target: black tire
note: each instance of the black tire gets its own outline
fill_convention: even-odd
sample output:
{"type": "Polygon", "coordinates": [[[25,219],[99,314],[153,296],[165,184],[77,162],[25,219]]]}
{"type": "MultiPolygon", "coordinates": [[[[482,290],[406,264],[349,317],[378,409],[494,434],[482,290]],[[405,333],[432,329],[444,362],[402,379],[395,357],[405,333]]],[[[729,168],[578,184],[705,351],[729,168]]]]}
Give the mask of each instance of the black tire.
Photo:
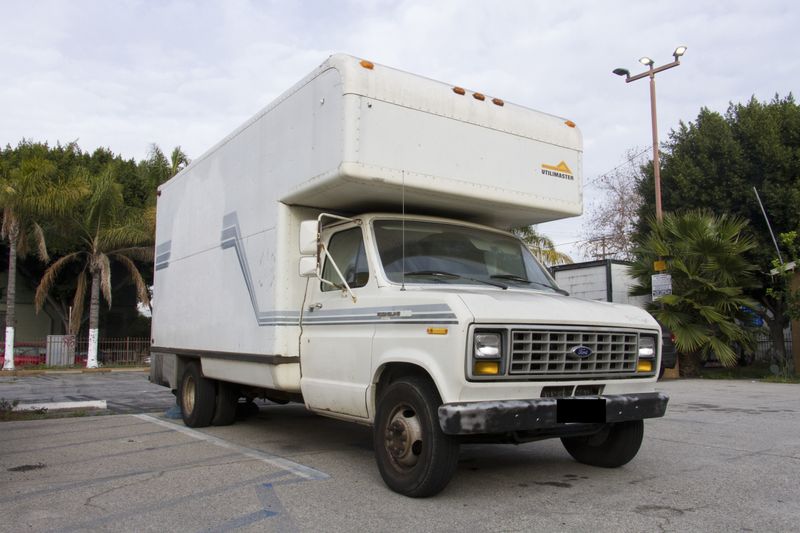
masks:
{"type": "Polygon", "coordinates": [[[643,420],[637,420],[608,425],[604,430],[597,434],[583,437],[562,438],[562,443],[571,456],[580,463],[607,468],[616,468],[624,465],[631,461],[637,454],[643,439],[643,420]]]}
{"type": "Polygon", "coordinates": [[[401,378],[389,384],[378,400],[376,416],[373,432],[376,461],[382,478],[389,488],[396,492],[411,497],[426,497],[438,494],[448,483],[457,468],[459,445],[454,438],[443,433],[438,423],[438,407],[442,404],[439,395],[430,380],[415,376],[401,378]]]}
{"type": "Polygon", "coordinates": [[[213,418],[211,422],[213,426],[224,426],[233,424],[236,419],[236,410],[239,397],[239,390],[235,385],[224,382],[217,382],[216,404],[213,418]]]}
{"type": "Polygon", "coordinates": [[[199,362],[193,361],[186,365],[181,380],[178,398],[182,413],[182,417],[186,426],[193,428],[206,427],[210,425],[214,415],[216,399],[216,388],[213,380],[203,377],[200,367],[199,362]]]}

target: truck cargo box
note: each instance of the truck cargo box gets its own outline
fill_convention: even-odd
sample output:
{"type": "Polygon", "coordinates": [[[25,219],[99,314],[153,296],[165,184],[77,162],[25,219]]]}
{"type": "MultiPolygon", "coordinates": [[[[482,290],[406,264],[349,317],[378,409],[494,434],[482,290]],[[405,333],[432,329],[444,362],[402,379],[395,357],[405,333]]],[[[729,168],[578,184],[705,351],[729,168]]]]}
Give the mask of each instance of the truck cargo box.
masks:
{"type": "Polygon", "coordinates": [[[582,149],[580,132],[571,121],[352,57],[335,55],[159,189],[153,331],[154,344],[174,351],[199,350],[278,357],[296,357],[300,312],[305,284],[297,281],[299,222],[324,210],[345,214],[372,211],[411,212],[450,216],[500,227],[537,223],[582,213],[582,149]]]}

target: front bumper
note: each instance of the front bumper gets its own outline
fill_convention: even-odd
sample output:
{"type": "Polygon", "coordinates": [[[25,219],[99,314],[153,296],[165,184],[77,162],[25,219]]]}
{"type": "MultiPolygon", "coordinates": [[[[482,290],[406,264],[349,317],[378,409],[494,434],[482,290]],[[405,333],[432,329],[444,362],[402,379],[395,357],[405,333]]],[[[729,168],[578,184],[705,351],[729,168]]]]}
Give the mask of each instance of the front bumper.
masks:
{"type": "Polygon", "coordinates": [[[604,424],[660,417],[664,416],[669,398],[665,394],[653,392],[597,396],[560,398],[541,398],[529,400],[462,402],[443,404],[438,410],[440,426],[445,434],[454,435],[497,434],[522,431],[566,429],[575,424],[604,424]]]}

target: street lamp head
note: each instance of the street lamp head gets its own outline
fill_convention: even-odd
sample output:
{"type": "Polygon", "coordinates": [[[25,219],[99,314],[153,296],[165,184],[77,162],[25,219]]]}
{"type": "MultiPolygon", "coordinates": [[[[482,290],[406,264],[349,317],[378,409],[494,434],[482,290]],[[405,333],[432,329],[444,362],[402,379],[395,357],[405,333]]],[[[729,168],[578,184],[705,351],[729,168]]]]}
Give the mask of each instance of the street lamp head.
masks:
{"type": "Polygon", "coordinates": [[[640,63],[646,66],[651,66],[655,63],[654,62],[651,58],[645,56],[645,57],[640,58],[639,61],[640,63]]]}
{"type": "Polygon", "coordinates": [[[687,49],[687,47],[682,45],[683,46],[679,46],[674,50],[673,55],[674,56],[676,60],[680,57],[684,55],[687,49]]]}
{"type": "Polygon", "coordinates": [[[617,68],[613,70],[613,73],[619,76],[624,76],[628,77],[630,76],[630,72],[626,69],[622,68],[617,68]]]}

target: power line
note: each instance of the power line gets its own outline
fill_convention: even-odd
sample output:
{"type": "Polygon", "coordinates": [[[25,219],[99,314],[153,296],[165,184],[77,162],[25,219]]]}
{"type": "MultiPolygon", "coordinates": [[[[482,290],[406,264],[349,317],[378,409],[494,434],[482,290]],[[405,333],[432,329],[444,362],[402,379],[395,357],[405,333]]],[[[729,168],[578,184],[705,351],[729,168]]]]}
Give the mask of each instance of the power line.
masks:
{"type": "Polygon", "coordinates": [[[595,178],[585,183],[584,186],[588,186],[593,184],[626,165],[633,163],[635,159],[651,150],[651,148],[645,148],[645,149],[631,156],[624,162],[620,164],[608,171],[595,177],[595,178]]]}

